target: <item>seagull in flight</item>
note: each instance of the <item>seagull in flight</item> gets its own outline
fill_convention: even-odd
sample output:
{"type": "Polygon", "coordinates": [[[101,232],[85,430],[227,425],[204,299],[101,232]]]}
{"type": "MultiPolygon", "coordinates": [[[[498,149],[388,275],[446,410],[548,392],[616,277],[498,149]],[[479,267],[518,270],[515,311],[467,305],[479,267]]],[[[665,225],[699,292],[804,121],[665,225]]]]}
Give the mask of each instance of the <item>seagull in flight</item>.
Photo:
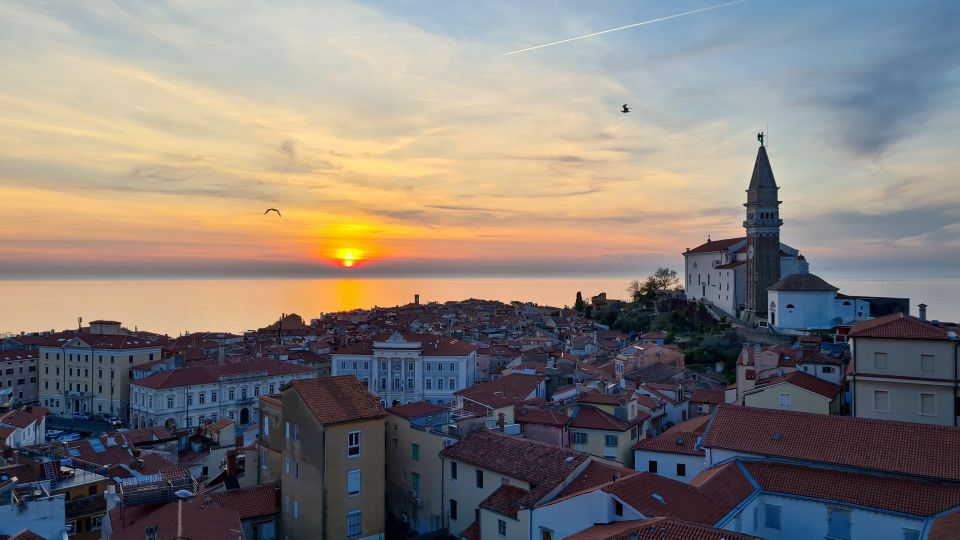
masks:
{"type": "Polygon", "coordinates": [[[627,104],[625,104],[622,106],[622,110],[621,112],[625,114],[630,112],[630,110],[627,104]]]}
{"type": "Polygon", "coordinates": [[[279,215],[278,216],[282,217],[282,215],[278,209],[274,208],[267,208],[269,209],[265,210],[264,215],[268,214],[271,211],[275,212],[279,215]]]}

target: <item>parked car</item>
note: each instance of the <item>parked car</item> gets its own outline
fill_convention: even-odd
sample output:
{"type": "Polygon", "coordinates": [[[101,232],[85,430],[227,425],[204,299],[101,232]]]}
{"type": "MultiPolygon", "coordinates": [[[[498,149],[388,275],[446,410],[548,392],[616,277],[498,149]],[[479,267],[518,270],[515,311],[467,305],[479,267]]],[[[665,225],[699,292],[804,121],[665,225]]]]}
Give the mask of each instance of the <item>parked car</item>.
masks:
{"type": "Polygon", "coordinates": [[[122,422],[117,418],[113,416],[106,414],[97,414],[94,418],[110,425],[113,427],[122,427],[122,422]]]}
{"type": "Polygon", "coordinates": [[[78,420],[90,420],[91,418],[90,416],[84,413],[78,413],[80,412],[72,414],[72,418],[78,420]]]}

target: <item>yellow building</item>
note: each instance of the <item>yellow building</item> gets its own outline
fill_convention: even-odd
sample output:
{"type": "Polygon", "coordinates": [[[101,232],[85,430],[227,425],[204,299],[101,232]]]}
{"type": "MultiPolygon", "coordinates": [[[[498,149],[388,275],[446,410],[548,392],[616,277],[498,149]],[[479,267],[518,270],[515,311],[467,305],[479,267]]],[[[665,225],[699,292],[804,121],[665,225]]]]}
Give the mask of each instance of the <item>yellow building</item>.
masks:
{"type": "Polygon", "coordinates": [[[638,409],[636,394],[632,391],[625,394],[584,393],[579,396],[577,404],[572,406],[569,413],[571,420],[568,425],[570,439],[569,444],[570,448],[603,458],[616,461],[629,468],[634,466],[634,445],[643,438],[650,429],[649,423],[650,415],[638,409]]]}
{"type": "Polygon", "coordinates": [[[352,375],[295,381],[283,387],[280,394],[282,425],[276,426],[282,437],[282,488],[281,537],[292,539],[364,539],[383,538],[385,527],[385,481],[384,477],[385,413],[376,397],[352,375]]]}
{"type": "Polygon", "coordinates": [[[107,414],[127,420],[129,406],[129,380],[131,368],[160,359],[161,345],[138,335],[128,333],[123,330],[119,321],[92,321],[89,328],[79,333],[69,332],[52,335],[46,342],[39,345],[39,402],[54,415],[89,414],[107,414]]]}
{"type": "Polygon", "coordinates": [[[784,376],[771,379],[764,384],[746,392],[743,397],[743,405],[754,407],[789,410],[822,414],[839,414],[841,405],[840,394],[842,387],[823,380],[801,371],[795,371],[784,376]]]}
{"type": "Polygon", "coordinates": [[[422,534],[443,529],[442,470],[441,450],[457,442],[456,429],[451,430],[451,412],[449,408],[425,402],[416,402],[397,406],[387,409],[386,427],[387,431],[386,460],[387,482],[387,508],[394,520],[410,531],[422,534]]]}

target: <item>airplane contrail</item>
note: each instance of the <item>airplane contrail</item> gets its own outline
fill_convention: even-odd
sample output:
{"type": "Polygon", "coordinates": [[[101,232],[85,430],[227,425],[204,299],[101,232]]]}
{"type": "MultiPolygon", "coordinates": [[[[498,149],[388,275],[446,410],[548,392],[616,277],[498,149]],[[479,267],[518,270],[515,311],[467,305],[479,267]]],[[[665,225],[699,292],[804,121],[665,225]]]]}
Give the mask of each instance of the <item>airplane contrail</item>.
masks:
{"type": "Polygon", "coordinates": [[[610,29],[540,45],[507,52],[504,56],[542,48],[588,38],[625,29],[642,26],[675,18],[720,8],[748,1],[746,0],[734,0],[724,3],[710,6],[672,15],[610,29]]]}

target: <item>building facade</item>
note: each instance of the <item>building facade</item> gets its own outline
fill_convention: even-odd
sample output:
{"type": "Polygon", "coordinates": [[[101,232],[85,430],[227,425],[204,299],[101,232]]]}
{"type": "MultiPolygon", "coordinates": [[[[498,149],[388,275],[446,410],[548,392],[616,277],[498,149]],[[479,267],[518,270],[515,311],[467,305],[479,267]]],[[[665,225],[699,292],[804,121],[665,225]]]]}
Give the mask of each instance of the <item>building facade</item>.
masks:
{"type": "Polygon", "coordinates": [[[445,336],[421,334],[403,334],[397,332],[370,342],[354,344],[340,349],[332,354],[331,371],[334,376],[353,375],[363,382],[371,392],[379,396],[384,406],[390,406],[421,401],[436,403],[447,403],[454,400],[456,391],[473,386],[476,381],[477,363],[476,347],[445,336]]]}
{"type": "Polygon", "coordinates": [[[952,426],[957,426],[960,421],[958,382],[959,359],[958,352],[960,345],[956,335],[928,322],[908,315],[896,314],[855,324],[850,331],[849,340],[852,360],[848,373],[851,414],[857,417],[905,421],[952,426]]]}
{"type": "Polygon", "coordinates": [[[258,422],[259,415],[260,395],[278,392],[283,385],[294,380],[316,378],[316,371],[311,368],[295,365],[280,361],[259,359],[245,362],[183,368],[161,372],[130,382],[131,394],[130,415],[132,428],[162,426],[169,428],[202,426],[205,421],[229,418],[241,425],[258,422]]]}
{"type": "Polygon", "coordinates": [[[10,407],[15,407],[23,404],[36,403],[38,399],[38,391],[39,387],[37,370],[38,352],[22,348],[0,350],[0,404],[10,407]]]}
{"type": "Polygon", "coordinates": [[[281,390],[283,449],[281,536],[293,540],[323,538],[363,539],[382,539],[385,532],[385,413],[374,396],[352,376],[337,376],[327,378],[295,381],[281,390]]]}
{"type": "Polygon", "coordinates": [[[76,413],[95,414],[107,414],[126,419],[129,405],[130,368],[161,359],[161,346],[141,336],[124,332],[119,321],[93,321],[88,329],[78,334],[64,334],[52,336],[39,345],[39,402],[54,415],[68,415],[76,413]]]}

